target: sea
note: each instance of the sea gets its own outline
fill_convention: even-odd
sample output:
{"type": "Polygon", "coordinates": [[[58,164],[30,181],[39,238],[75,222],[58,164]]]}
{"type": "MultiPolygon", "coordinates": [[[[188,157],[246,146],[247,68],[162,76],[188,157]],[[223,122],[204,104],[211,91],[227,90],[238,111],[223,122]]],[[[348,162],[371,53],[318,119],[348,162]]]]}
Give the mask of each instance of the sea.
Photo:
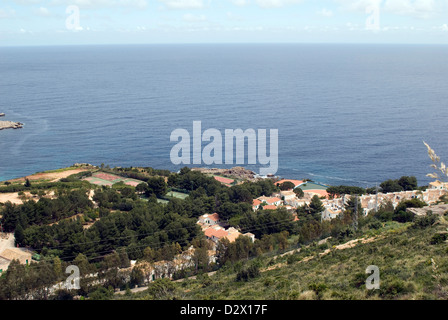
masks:
{"type": "MultiPolygon", "coordinates": [[[[141,166],[178,171],[184,164],[174,164],[169,154],[176,143],[170,140],[171,133],[178,128],[193,133],[193,121],[201,121],[202,130],[216,129],[224,135],[226,129],[278,130],[278,176],[293,179],[310,179],[323,184],[370,187],[387,179],[397,179],[403,176],[416,176],[420,186],[432,181],[426,175],[433,171],[423,140],[429,143],[442,160],[448,161],[448,46],[438,45],[322,44],[169,44],[163,45],[44,46],[40,47],[0,47],[0,111],[7,115],[1,119],[25,123],[22,129],[0,130],[0,181],[29,175],[36,172],[66,167],[76,163],[129,167],[141,166]]],[[[224,168],[242,166],[258,172],[264,165],[258,164],[191,164],[186,166],[224,168]]]]}

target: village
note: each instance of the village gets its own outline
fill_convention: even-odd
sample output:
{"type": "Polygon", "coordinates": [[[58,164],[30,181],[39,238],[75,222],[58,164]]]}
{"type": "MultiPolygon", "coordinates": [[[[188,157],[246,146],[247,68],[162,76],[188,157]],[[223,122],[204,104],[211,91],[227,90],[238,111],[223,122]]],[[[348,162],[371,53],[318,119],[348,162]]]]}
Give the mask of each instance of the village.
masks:
{"type": "MultiPolygon", "coordinates": [[[[280,179],[274,182],[277,187],[286,183],[292,188],[284,190],[279,190],[273,194],[261,196],[253,200],[252,209],[255,213],[268,210],[276,210],[283,207],[294,216],[294,221],[300,220],[297,216],[297,209],[302,206],[310,204],[313,197],[318,196],[324,208],[321,214],[321,221],[334,219],[343,213],[345,204],[353,196],[347,195],[333,197],[327,191],[328,186],[308,180],[280,179]],[[299,188],[303,192],[296,192],[299,188]]],[[[417,190],[387,193],[380,192],[373,194],[368,194],[356,196],[363,210],[358,214],[365,216],[377,210],[380,205],[388,201],[393,204],[394,208],[403,200],[419,199],[427,203],[429,207],[419,208],[409,208],[415,215],[426,215],[428,211],[442,214],[448,211],[448,205],[437,205],[440,198],[448,193],[448,184],[437,181],[431,183],[425,191],[417,190]]],[[[229,225],[228,221],[220,219],[219,213],[211,212],[200,216],[197,222],[209,244],[208,256],[210,264],[215,264],[217,260],[217,247],[219,242],[224,239],[231,243],[241,236],[248,237],[253,243],[256,239],[255,235],[249,232],[243,233],[236,227],[229,225]]],[[[194,263],[195,248],[191,247],[177,255],[170,261],[160,261],[152,262],[131,260],[131,266],[119,271],[129,274],[133,268],[139,267],[143,272],[146,285],[157,278],[168,278],[172,279],[174,274],[182,270],[194,268],[194,263]]],[[[0,274],[6,270],[13,259],[17,259],[22,264],[28,265],[36,256],[32,251],[26,248],[20,248],[14,245],[14,235],[1,232],[0,247],[0,274]]],[[[238,180],[227,177],[214,175],[215,180],[228,187],[236,184],[238,180]]],[[[129,179],[124,182],[131,186],[135,186],[136,182],[129,179]]],[[[64,287],[66,283],[59,283],[53,290],[64,287]]],[[[93,189],[88,198],[93,200],[93,189]]],[[[96,180],[90,183],[98,184],[96,180]]],[[[101,175],[94,178],[99,180],[101,175]]]]}

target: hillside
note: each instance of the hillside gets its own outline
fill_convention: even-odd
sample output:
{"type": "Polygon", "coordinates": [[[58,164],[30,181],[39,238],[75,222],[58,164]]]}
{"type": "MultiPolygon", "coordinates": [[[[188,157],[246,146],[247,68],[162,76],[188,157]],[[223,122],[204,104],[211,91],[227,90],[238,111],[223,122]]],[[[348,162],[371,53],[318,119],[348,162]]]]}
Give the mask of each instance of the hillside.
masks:
{"type": "Polygon", "coordinates": [[[444,216],[435,222],[427,217],[412,223],[403,224],[395,222],[386,223],[380,229],[369,231],[364,238],[364,242],[350,241],[349,245],[337,246],[330,242],[320,245],[312,245],[298,253],[275,258],[264,257],[243,263],[238,263],[220,270],[211,276],[206,275],[200,276],[196,279],[174,283],[162,282],[151,285],[148,290],[134,294],[129,293],[120,299],[159,299],[224,300],[228,299],[249,300],[307,300],[330,299],[335,300],[398,299],[403,300],[446,299],[448,295],[448,248],[445,234],[448,224],[444,216]],[[369,275],[364,272],[369,265],[377,265],[380,271],[380,290],[366,290],[366,280],[369,275]],[[157,296],[159,286],[170,287],[163,295],[157,296]],[[243,275],[252,274],[254,278],[247,280],[243,275]],[[239,274],[240,281],[236,281],[239,274]]]}

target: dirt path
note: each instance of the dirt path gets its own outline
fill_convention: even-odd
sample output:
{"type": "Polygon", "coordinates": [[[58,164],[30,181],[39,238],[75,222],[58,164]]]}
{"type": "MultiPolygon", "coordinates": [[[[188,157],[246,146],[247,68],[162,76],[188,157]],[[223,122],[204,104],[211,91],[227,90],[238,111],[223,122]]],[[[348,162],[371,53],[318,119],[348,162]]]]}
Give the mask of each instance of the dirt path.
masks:
{"type": "MultiPolygon", "coordinates": [[[[321,257],[328,254],[333,250],[342,250],[355,247],[359,244],[361,244],[370,243],[385,237],[382,236],[376,236],[378,237],[354,239],[343,244],[338,245],[331,249],[327,249],[319,254],[321,257]]],[[[286,266],[287,266],[287,263],[279,263],[274,265],[260,271],[260,272],[264,272],[268,271],[286,266]]],[[[315,256],[308,256],[297,262],[301,263],[309,261],[315,258],[315,256]]],[[[284,256],[288,254],[292,254],[295,252],[300,252],[300,249],[296,249],[285,253],[279,256],[283,256],[284,256]]],[[[278,256],[274,257],[274,258],[278,257],[278,256]]]]}

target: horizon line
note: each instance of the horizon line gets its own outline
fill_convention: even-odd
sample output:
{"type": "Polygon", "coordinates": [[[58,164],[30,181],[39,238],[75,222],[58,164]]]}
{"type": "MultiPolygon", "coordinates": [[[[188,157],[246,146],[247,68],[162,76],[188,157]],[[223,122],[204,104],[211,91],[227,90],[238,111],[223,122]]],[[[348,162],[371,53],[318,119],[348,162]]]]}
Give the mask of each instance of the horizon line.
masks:
{"type": "Polygon", "coordinates": [[[155,46],[186,45],[184,46],[191,45],[353,45],[368,46],[373,45],[396,46],[448,46],[448,43],[407,43],[377,42],[159,42],[157,43],[89,43],[67,44],[39,44],[5,45],[0,44],[0,48],[9,48],[32,47],[64,47],[87,46],[150,46],[157,45],[155,46]]]}

